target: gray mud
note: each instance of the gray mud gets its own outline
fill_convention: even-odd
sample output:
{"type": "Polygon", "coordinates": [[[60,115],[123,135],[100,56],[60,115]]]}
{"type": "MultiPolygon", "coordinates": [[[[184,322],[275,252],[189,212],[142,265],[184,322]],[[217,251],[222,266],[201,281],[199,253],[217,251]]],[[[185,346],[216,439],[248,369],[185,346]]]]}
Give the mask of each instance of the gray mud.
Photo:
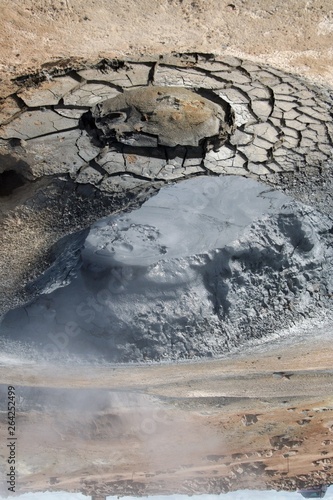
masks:
{"type": "Polygon", "coordinates": [[[68,286],[42,296],[30,305],[7,314],[1,326],[3,335],[9,340],[34,346],[44,356],[58,357],[75,356],[87,360],[97,359],[112,362],[170,361],[220,356],[260,339],[265,340],[278,331],[326,313],[330,309],[333,295],[333,219],[251,179],[233,176],[195,179],[162,190],[139,209],[129,214],[103,219],[92,227],[82,254],[82,267],[76,279],[68,286]]]}

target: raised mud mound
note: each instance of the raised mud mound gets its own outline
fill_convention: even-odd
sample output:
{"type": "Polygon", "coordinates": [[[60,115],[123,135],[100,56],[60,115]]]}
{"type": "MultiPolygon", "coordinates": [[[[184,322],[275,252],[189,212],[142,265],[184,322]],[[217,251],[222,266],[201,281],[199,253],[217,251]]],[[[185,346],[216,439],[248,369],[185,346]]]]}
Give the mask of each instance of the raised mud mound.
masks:
{"type": "Polygon", "coordinates": [[[216,95],[211,93],[213,100],[206,99],[199,94],[182,87],[162,87],[149,85],[151,86],[124,91],[124,93],[95,105],[92,110],[93,123],[100,132],[98,137],[102,143],[118,142],[132,146],[155,148],[159,145],[170,147],[183,146],[199,147],[201,145],[218,148],[227,140],[234,128],[234,114],[230,105],[222,99],[218,100],[216,95]],[[219,101],[218,105],[215,101],[219,101]]]}
{"type": "MultiPolygon", "coordinates": [[[[220,354],[248,339],[261,337],[330,306],[332,293],[331,280],[332,194],[332,97],[329,90],[317,87],[284,72],[235,58],[200,54],[174,54],[169,56],[132,61],[106,61],[74,68],[57,69],[17,79],[17,92],[3,99],[1,104],[0,151],[1,211],[0,222],[3,244],[0,251],[1,289],[0,309],[2,313],[71,282],[76,271],[87,228],[101,217],[134,210],[167,185],[194,177],[233,176],[255,180],[285,192],[290,198],[272,211],[267,207],[258,213],[256,207],[252,219],[241,223],[242,233],[235,235],[233,224],[237,226],[236,203],[231,204],[235,220],[222,228],[229,241],[201,241],[201,247],[195,247],[192,234],[205,225],[202,221],[189,232],[181,229],[195,248],[171,250],[170,241],[161,239],[157,228],[140,220],[130,236],[127,229],[109,234],[123,251],[122,261],[117,253],[109,252],[107,265],[90,261],[86,251],[82,274],[69,286],[75,288],[82,281],[93,296],[106,286],[108,297],[73,317],[63,309],[59,320],[50,295],[39,300],[49,302],[49,329],[41,325],[34,334],[32,321],[25,338],[38,343],[43,336],[55,334],[54,323],[61,330],[62,340],[51,340],[49,351],[66,349],[82,352],[89,346],[95,354],[108,347],[104,357],[121,361],[151,359],[175,359],[220,354]],[[152,261],[142,249],[142,241],[157,242],[152,261]],[[151,97],[165,102],[159,112],[153,112],[151,97]],[[62,330],[70,320],[74,323],[67,333],[62,330]],[[184,108],[190,109],[183,124],[184,108]]],[[[2,330],[17,338],[12,321],[10,314],[3,323],[2,330]]],[[[74,296],[84,302],[85,287],[80,285],[74,296]]]]}
{"type": "Polygon", "coordinates": [[[94,225],[86,241],[82,256],[83,264],[78,276],[69,286],[40,297],[31,305],[7,314],[1,327],[8,338],[35,345],[46,355],[70,354],[116,362],[176,360],[219,356],[259,339],[267,339],[282,329],[296,324],[305,318],[317,317],[330,308],[333,294],[333,227],[331,218],[255,181],[235,176],[222,176],[218,178],[194,179],[162,190],[138,210],[126,215],[104,219],[94,225]]]}

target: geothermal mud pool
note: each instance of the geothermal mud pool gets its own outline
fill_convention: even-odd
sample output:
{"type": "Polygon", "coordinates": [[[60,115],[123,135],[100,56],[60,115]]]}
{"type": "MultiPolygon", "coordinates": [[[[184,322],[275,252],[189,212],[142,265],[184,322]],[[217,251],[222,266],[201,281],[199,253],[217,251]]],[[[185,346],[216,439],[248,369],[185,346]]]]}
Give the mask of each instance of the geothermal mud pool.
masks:
{"type": "Polygon", "coordinates": [[[3,122],[0,130],[3,190],[2,308],[3,312],[41,296],[36,302],[7,314],[1,326],[3,337],[22,341],[51,354],[63,350],[120,361],[179,359],[220,355],[245,342],[267,336],[302,319],[325,314],[332,298],[332,199],[331,195],[332,139],[331,93],[284,72],[231,57],[217,57],[207,54],[173,55],[139,61],[103,61],[91,67],[63,70],[20,78],[18,91],[3,101],[3,122]],[[111,220],[98,223],[91,232],[81,253],[89,225],[104,215],[112,215],[111,220]],[[39,324],[40,310],[46,323],[39,324]],[[182,181],[177,187],[165,187],[182,181]]]}
{"type": "Polygon", "coordinates": [[[20,424],[20,466],[22,491],[57,489],[101,494],[213,493],[251,487],[287,489],[331,482],[332,380],[330,347],[333,286],[332,117],[332,91],[276,69],[233,57],[191,53],[129,60],[112,60],[51,66],[39,73],[23,76],[13,82],[14,92],[2,99],[0,119],[0,228],[3,242],[0,249],[1,375],[17,386],[20,424]]]}

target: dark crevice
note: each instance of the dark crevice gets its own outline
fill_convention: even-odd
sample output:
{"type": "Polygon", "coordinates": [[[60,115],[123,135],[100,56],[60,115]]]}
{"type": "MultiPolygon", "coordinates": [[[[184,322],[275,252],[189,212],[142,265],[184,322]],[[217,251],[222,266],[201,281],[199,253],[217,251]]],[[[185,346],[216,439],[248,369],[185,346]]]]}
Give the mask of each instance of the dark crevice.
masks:
{"type": "Polygon", "coordinates": [[[127,66],[126,62],[118,59],[109,59],[103,58],[99,63],[92,67],[99,70],[103,73],[107,73],[110,69],[116,71],[120,69],[126,68],[127,66]]]}
{"type": "Polygon", "coordinates": [[[63,105],[58,104],[53,106],[53,110],[56,111],[59,109],[60,110],[67,110],[65,109],[72,110],[83,110],[88,111],[90,108],[90,106],[76,105],[71,105],[73,104],[68,105],[62,104],[63,105]]]}
{"type": "Polygon", "coordinates": [[[78,74],[77,71],[75,71],[73,70],[66,75],[69,76],[75,80],[80,84],[83,84],[85,81],[85,79],[78,74]]]}
{"type": "Polygon", "coordinates": [[[154,84],[155,74],[156,70],[158,66],[158,63],[154,63],[151,68],[148,75],[148,85],[152,85],[154,84]]]}
{"type": "Polygon", "coordinates": [[[112,173],[108,173],[108,178],[111,177],[115,177],[125,175],[136,179],[145,181],[150,182],[154,182],[154,179],[142,175],[127,171],[128,170],[122,170],[124,171],[119,171],[112,173]]]}
{"type": "Polygon", "coordinates": [[[27,181],[25,178],[14,170],[7,170],[0,174],[0,197],[10,196],[16,189],[23,186],[27,181]]]}
{"type": "Polygon", "coordinates": [[[212,91],[213,90],[202,88],[201,87],[196,89],[196,93],[197,93],[208,100],[220,106],[226,113],[225,121],[229,126],[233,126],[234,124],[234,113],[232,108],[230,104],[225,100],[217,94],[212,91]]]}
{"type": "Polygon", "coordinates": [[[25,110],[28,107],[24,101],[19,95],[15,93],[10,95],[10,97],[14,99],[16,103],[21,109],[21,111],[25,110]]]}
{"type": "Polygon", "coordinates": [[[76,127],[72,127],[64,129],[56,130],[55,131],[39,135],[34,137],[24,139],[27,141],[27,142],[33,140],[42,138],[50,136],[57,134],[63,134],[63,133],[75,130],[78,130],[79,128],[77,125],[76,127]]]}
{"type": "Polygon", "coordinates": [[[114,89],[120,93],[122,93],[124,92],[124,88],[119,85],[103,80],[95,79],[88,79],[83,82],[83,85],[89,84],[102,85],[109,87],[113,89],[114,89]]]}
{"type": "Polygon", "coordinates": [[[93,159],[89,161],[89,166],[96,170],[98,172],[102,175],[104,176],[106,175],[110,176],[112,174],[107,174],[106,170],[100,165],[99,165],[95,159],[93,159]]]}

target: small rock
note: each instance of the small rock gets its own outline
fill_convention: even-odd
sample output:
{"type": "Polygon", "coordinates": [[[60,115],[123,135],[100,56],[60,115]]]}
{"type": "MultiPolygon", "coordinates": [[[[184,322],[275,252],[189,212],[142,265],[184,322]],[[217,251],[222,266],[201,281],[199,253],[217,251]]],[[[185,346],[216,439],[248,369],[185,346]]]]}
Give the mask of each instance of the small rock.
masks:
{"type": "Polygon", "coordinates": [[[258,421],[257,414],[246,414],[242,417],[242,421],[243,425],[248,426],[255,424],[258,421]]]}

